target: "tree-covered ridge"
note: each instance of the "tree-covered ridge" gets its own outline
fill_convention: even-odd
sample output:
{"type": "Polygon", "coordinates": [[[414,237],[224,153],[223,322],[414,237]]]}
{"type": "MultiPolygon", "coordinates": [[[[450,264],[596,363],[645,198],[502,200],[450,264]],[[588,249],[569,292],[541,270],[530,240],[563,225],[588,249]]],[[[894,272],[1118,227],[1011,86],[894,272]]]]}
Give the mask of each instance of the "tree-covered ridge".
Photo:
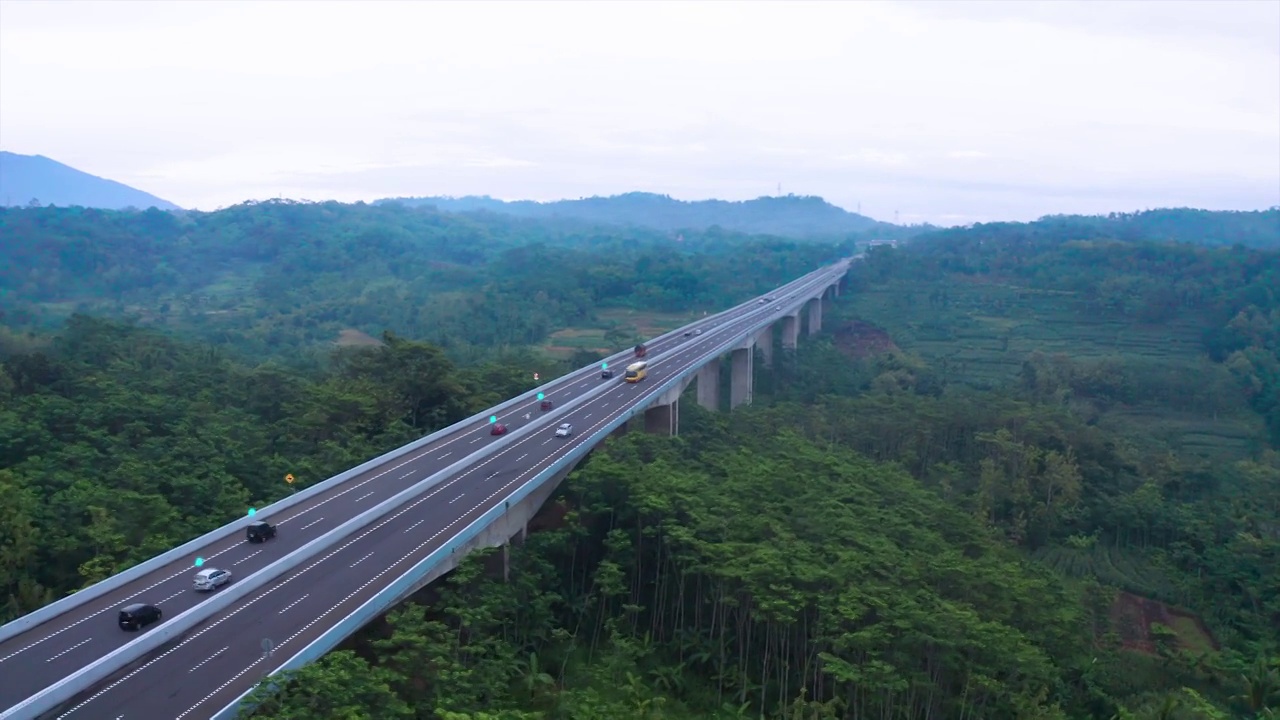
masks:
{"type": "Polygon", "coordinates": [[[16,327],[52,326],[72,311],[111,314],[180,330],[252,357],[275,356],[293,361],[318,349],[324,354],[343,329],[357,329],[376,337],[384,329],[445,346],[456,358],[469,359],[494,346],[532,346],[561,328],[599,323],[598,308],[633,307],[654,311],[716,311],[849,253],[850,247],[749,237],[716,229],[675,239],[647,231],[566,229],[555,222],[497,216],[472,218],[407,207],[272,202],[242,205],[212,213],[112,212],[81,209],[42,208],[0,210],[0,308],[6,323],[16,327]]]}
{"type": "Polygon", "coordinates": [[[978,235],[986,237],[1007,237],[1018,235],[1030,237],[1086,240],[1111,239],[1129,242],[1140,241],[1166,243],[1183,243],[1208,246],[1240,246],[1265,249],[1280,249],[1280,206],[1265,210],[1251,211],[1215,211],[1187,208],[1167,208],[1128,213],[1111,213],[1107,215],[1049,215],[1030,223],[989,223],[937,231],[932,237],[939,240],[964,238],[978,235]]]}
{"type": "Polygon", "coordinates": [[[355,716],[386,707],[386,716],[437,720],[639,718],[1055,718],[1260,718],[1280,700],[1280,657],[1206,654],[1166,641],[1151,657],[1124,650],[1108,607],[1114,591],[1101,583],[1063,577],[1015,552],[989,531],[987,522],[927,488],[892,463],[879,463],[806,433],[761,431],[759,410],[717,419],[695,410],[690,434],[671,440],[631,434],[592,456],[539,518],[525,545],[512,548],[510,582],[484,576],[485,561],[473,556],[423,603],[409,602],[366,630],[344,649],[295,674],[280,695],[258,694],[255,717],[302,718],[307,712],[355,716]]]}
{"type": "Polygon", "coordinates": [[[285,494],[284,474],[294,474],[298,488],[313,484],[532,387],[528,357],[498,354],[488,365],[456,368],[438,348],[387,335],[381,347],[346,349],[336,354],[330,372],[308,377],[272,363],[247,368],[212,347],[182,343],[148,331],[75,315],[53,343],[4,358],[0,366],[0,515],[0,620],[7,620],[211,530],[285,494]]]}
{"type": "Polygon", "coordinates": [[[497,200],[487,196],[396,198],[378,201],[383,204],[399,204],[417,207],[433,207],[443,211],[504,214],[529,218],[562,218],[597,224],[646,228],[668,232],[692,232],[717,227],[744,233],[773,235],[798,239],[811,238],[843,238],[851,234],[872,231],[900,234],[902,228],[841,209],[816,196],[762,197],[747,201],[727,201],[719,200],[683,201],[652,193],[634,192],[619,195],[547,202],[497,200]]]}
{"type": "MultiPolygon", "coordinates": [[[[973,390],[951,367],[895,350],[849,360],[847,299],[831,307],[823,325],[836,331],[835,343],[819,336],[757,378],[756,406],[713,417],[684,404],[680,438],[614,441],[567,481],[568,540],[558,531],[533,534],[509,585],[475,579],[475,566],[428,608],[407,606],[351,645],[356,650],[310,668],[260,715],[298,718],[305,708],[365,702],[360,695],[310,690],[345,682],[364,694],[376,678],[383,703],[405,702],[405,718],[745,717],[806,718],[1036,717],[1192,720],[1272,717],[1280,699],[1280,455],[1259,447],[1235,461],[1207,460],[1170,443],[1142,423],[1100,427],[1070,397],[1124,404],[1139,395],[1209,415],[1239,411],[1248,399],[1232,382],[1195,389],[1194,378],[1157,366],[1097,365],[1061,355],[1026,355],[1023,369],[1004,385],[973,390]],[[562,603],[564,617],[540,626],[544,603],[562,603]],[[415,640],[424,621],[440,640],[425,646],[415,640]],[[556,584],[537,591],[525,583],[549,573],[556,584]],[[600,595],[583,599],[566,577],[600,595]]],[[[901,305],[920,318],[934,316],[957,285],[938,273],[937,297],[901,305]]],[[[914,277],[921,268],[870,264],[873,270],[914,277]]]]}
{"type": "MultiPolygon", "coordinates": [[[[1136,328],[1168,326],[1190,316],[1200,328],[1199,352],[1233,375],[1249,403],[1268,423],[1272,444],[1280,447],[1280,252],[1242,248],[1213,248],[1184,244],[1081,238],[1074,225],[977,227],[923,236],[904,248],[876,247],[869,254],[867,263],[855,266],[855,277],[869,287],[909,279],[929,285],[926,297],[904,296],[903,302],[926,303],[933,314],[945,314],[960,295],[968,303],[957,314],[977,319],[1009,317],[1012,303],[1024,302],[1035,293],[1058,292],[1063,302],[1071,302],[1081,323],[1093,318],[1122,319],[1136,328]]],[[[1071,362],[1060,362],[1056,371],[1047,357],[1038,359],[1038,366],[1025,367],[1024,380],[1049,395],[1066,392],[1073,398],[1095,397],[1104,402],[1131,399],[1142,378],[1118,376],[1115,363],[1073,368],[1071,362]]],[[[1190,396],[1199,395],[1194,388],[1181,388],[1190,396]]]]}

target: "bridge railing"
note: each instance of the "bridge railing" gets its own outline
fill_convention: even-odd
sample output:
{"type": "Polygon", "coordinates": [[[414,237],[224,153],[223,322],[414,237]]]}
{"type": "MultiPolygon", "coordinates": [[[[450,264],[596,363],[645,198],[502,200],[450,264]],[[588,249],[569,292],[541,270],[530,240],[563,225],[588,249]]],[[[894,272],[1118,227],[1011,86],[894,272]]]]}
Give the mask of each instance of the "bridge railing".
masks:
{"type": "MultiPolygon", "coordinates": [[[[473,540],[506,512],[508,505],[515,505],[575,464],[619,427],[628,422],[702,366],[701,360],[690,364],[636,401],[624,412],[598,429],[567,453],[511,492],[502,504],[497,504],[463,529],[452,538],[328,630],[292,656],[283,664],[271,672],[272,676],[299,668],[320,658],[362,627],[385,612],[443,561],[473,540]]],[[[718,357],[741,346],[743,339],[778,321],[778,314],[761,313],[759,320],[733,333],[730,338],[702,355],[702,359],[718,357]]],[[[234,720],[239,711],[239,705],[251,692],[251,688],[212,716],[214,720],[234,720]]],[[[611,389],[609,385],[603,385],[578,399],[585,402],[611,389]]],[[[434,484],[449,477],[450,468],[422,482],[434,484]]],[[[531,434],[535,426],[527,426],[512,434],[512,440],[531,434]]],[[[674,348],[652,360],[655,364],[680,349],[674,348]]],[[[467,464],[472,464],[481,457],[474,454],[467,464]]],[[[581,403],[575,401],[567,410],[581,403]]]]}
{"type": "MultiPolygon", "coordinates": [[[[85,690],[103,681],[119,669],[136,662],[163,644],[177,640],[213,615],[224,610],[243,597],[329,548],[398,506],[413,499],[440,482],[509,445],[511,441],[540,430],[545,423],[534,423],[513,431],[506,443],[493,444],[467,456],[321,536],[232,586],[223,592],[163,623],[154,630],[105,656],[0,714],[0,718],[33,717],[60,707],[85,690]]],[[[593,363],[468,419],[408,444],[264,508],[259,514],[265,516],[296,504],[304,493],[322,492],[320,485],[330,487],[359,473],[409,452],[464,425],[476,422],[519,403],[535,398],[537,393],[585,370],[598,367],[593,363]]],[[[242,518],[132,569],[135,578],[197,549],[237,531],[245,525],[242,518]],[[145,570],[138,569],[161,558],[166,560],[145,570]]],[[[66,604],[60,612],[102,595],[128,581],[118,582],[106,590],[113,577],[32,614],[36,615],[84,593],[97,592],[75,604],[66,604]]],[[[602,384],[559,407],[556,416],[589,401],[610,389],[610,384],[602,384]]],[[[736,333],[723,347],[729,347],[741,342],[741,337],[777,320],[769,312],[747,330],[736,333]]],[[[545,471],[521,486],[522,498],[544,481],[545,471]],[[537,485],[529,485],[540,478],[537,485]]],[[[701,324],[740,309],[745,303],[692,323],[701,324]]],[[[785,285],[781,289],[796,285],[829,268],[821,268],[785,285]]],[[[651,343],[671,338],[684,331],[685,326],[654,338],[651,343]]],[[[610,359],[625,358],[631,354],[626,351],[614,354],[610,359]]],[[[673,352],[674,348],[652,359],[658,361],[673,352]]],[[[15,625],[32,616],[25,616],[4,627],[15,625]]],[[[621,425],[620,421],[608,424],[611,429],[621,425]]],[[[673,383],[663,383],[663,391],[673,383]]],[[[25,628],[37,624],[29,621],[25,628]]],[[[421,563],[409,572],[416,572],[421,563]]]]}
{"type": "MultiPolygon", "coordinates": [[[[576,370],[469,417],[381,455],[257,510],[253,517],[242,517],[119,573],[0,626],[0,642],[114,591],[187,555],[193,555],[212,544],[242,531],[248,523],[267,518],[302,503],[374,468],[417,450],[494,415],[535,399],[539,392],[547,392],[566,378],[599,367],[594,364],[576,370]]],[[[625,350],[614,354],[599,362],[616,363],[631,357],[631,350],[625,350]]],[[[668,339],[681,332],[682,327],[646,341],[651,344],[668,339]]],[[[720,317],[740,307],[735,307],[696,321],[700,323],[720,317]]]]}

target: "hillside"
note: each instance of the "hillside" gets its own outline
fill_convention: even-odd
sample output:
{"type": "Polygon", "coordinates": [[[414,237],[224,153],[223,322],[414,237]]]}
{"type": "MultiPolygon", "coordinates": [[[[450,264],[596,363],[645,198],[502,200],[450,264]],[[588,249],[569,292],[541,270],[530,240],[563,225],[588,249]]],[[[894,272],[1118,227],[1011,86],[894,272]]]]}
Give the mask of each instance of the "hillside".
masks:
{"type": "Polygon", "coordinates": [[[837,237],[869,231],[881,231],[900,235],[904,229],[843,210],[815,196],[760,197],[754,200],[735,202],[719,200],[683,201],[651,193],[634,192],[621,195],[549,202],[519,201],[506,202],[485,196],[454,197],[397,198],[378,201],[384,203],[399,203],[411,206],[431,206],[447,212],[489,212],[536,218],[568,218],[592,223],[643,227],[668,232],[706,229],[715,226],[734,231],[796,238],[837,237]]]}
{"type": "Polygon", "coordinates": [[[163,210],[179,210],[177,205],[150,194],[115,181],[94,176],[40,155],[30,156],[0,151],[0,203],[4,206],[28,206],[33,200],[43,205],[70,206],[105,209],[146,208],[154,207],[163,210]]]}
{"type": "MultiPolygon", "coordinates": [[[[384,329],[445,345],[456,358],[485,353],[490,346],[529,346],[570,325],[589,324],[611,348],[628,344],[634,331],[683,324],[692,314],[721,308],[798,276],[849,251],[824,243],[791,243],[724,232],[690,233],[680,242],[646,229],[579,230],[554,221],[500,215],[464,216],[405,206],[274,201],[241,205],[210,213],[121,212],[79,208],[0,208],[0,308],[9,324],[22,328],[53,326],[73,312],[128,317],[218,342],[247,353],[299,360],[315,349],[323,354],[335,340],[380,335],[384,329]]],[[[599,346],[562,342],[562,356],[599,346]]]]}
{"type": "Polygon", "coordinates": [[[1240,246],[1269,249],[1280,249],[1280,206],[1260,211],[1215,211],[1187,208],[1166,208],[1138,212],[1091,216],[1073,215],[1050,215],[1030,223],[998,223],[980,224],[971,228],[954,228],[921,234],[921,238],[942,242],[973,237],[973,231],[989,238],[1052,238],[1082,240],[1103,238],[1124,241],[1174,242],[1210,246],[1240,246]]]}
{"type": "MultiPolygon", "coordinates": [[[[718,414],[684,402],[678,438],[629,432],[589,455],[529,526],[527,542],[510,548],[510,581],[486,576],[479,556],[354,636],[260,706],[256,716],[524,720],[663,717],[669,720],[1031,717],[1043,720],[1256,717],[1279,701],[1280,533],[1280,444],[1276,357],[1278,252],[1037,234],[969,229],[905,246],[873,248],[815,336],[755,367],[754,403],[718,414]]],[[[697,253],[636,230],[580,235],[543,220],[455,215],[401,207],[262,203],[206,214],[36,208],[0,211],[0,232],[24,254],[0,258],[7,298],[54,298],[68,286],[113,298],[106,304],[215,339],[219,348],[77,314],[51,335],[0,334],[0,538],[0,613],[11,618],[290,492],[278,478],[290,472],[306,485],[531,387],[531,367],[552,376],[568,366],[501,346],[552,317],[580,332],[552,338],[566,350],[623,345],[619,328],[599,339],[581,333],[605,319],[654,322],[653,307],[678,309],[793,276],[840,249],[817,243],[786,243],[712,233],[686,237],[697,253]],[[262,360],[308,335],[325,338],[354,318],[477,343],[472,363],[450,363],[449,348],[346,328],[347,347],[308,372],[262,360]],[[162,312],[151,305],[184,281],[199,289],[162,312]],[[245,363],[219,349],[248,350],[245,363]]]]}

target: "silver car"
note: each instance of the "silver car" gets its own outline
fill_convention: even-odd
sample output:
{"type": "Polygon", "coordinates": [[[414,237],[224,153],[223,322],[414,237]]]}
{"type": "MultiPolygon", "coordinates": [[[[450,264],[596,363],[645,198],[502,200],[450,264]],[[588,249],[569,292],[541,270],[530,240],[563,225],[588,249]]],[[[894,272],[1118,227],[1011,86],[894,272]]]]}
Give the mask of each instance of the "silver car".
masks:
{"type": "Polygon", "coordinates": [[[555,437],[567,437],[574,431],[570,423],[563,423],[558,426],[555,432],[555,437]]]}
{"type": "Polygon", "coordinates": [[[206,568],[197,573],[194,580],[194,589],[198,591],[211,591],[230,582],[232,578],[232,572],[215,568],[206,568]]]}

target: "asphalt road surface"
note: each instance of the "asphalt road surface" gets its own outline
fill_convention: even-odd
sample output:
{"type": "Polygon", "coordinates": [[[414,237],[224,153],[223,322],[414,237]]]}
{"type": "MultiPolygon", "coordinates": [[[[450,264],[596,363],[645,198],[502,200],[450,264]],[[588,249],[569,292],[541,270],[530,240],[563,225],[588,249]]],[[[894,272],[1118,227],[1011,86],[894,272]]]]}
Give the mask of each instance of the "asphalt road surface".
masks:
{"type": "MultiPolygon", "coordinates": [[[[664,380],[707,362],[704,354],[727,339],[726,333],[756,320],[760,312],[776,313],[775,304],[742,306],[740,312],[699,336],[674,338],[664,349],[679,346],[669,357],[651,360],[647,379],[635,384],[595,377],[568,381],[563,392],[583,392],[603,382],[615,384],[612,391],[556,417],[541,431],[521,439],[397,509],[328,552],[249,595],[236,606],[214,616],[176,643],[161,649],[74,700],[56,717],[94,719],[206,718],[221,709],[494,506],[503,502],[514,490],[591,436],[596,430],[632,406],[650,401],[664,380]],[[554,427],[562,422],[572,422],[576,431],[568,438],[555,438],[554,427]]],[[[399,479],[385,495],[425,476],[426,469],[397,468],[377,471],[399,479]]],[[[109,617],[102,617],[87,633],[107,638],[124,636],[109,617]]],[[[243,546],[233,557],[259,552],[260,546],[243,546]]],[[[432,451],[431,462],[450,450],[442,447],[432,451]]],[[[181,571],[181,585],[189,585],[188,569],[181,571]]],[[[507,442],[506,437],[494,437],[491,442],[507,442]]],[[[269,545],[273,557],[281,553],[269,545]]]]}
{"type": "MultiPolygon", "coordinates": [[[[215,567],[232,571],[235,583],[410,486],[491,443],[504,442],[505,436],[492,436],[486,420],[465,427],[419,450],[370,470],[293,507],[281,511],[278,517],[258,514],[253,521],[266,519],[279,527],[277,538],[261,544],[248,544],[241,533],[227,537],[113,591],[0,643],[0,708],[8,708],[137,638],[140,634],[122,631],[116,624],[117,609],[135,601],[158,605],[168,620],[208,599],[212,594],[196,592],[192,587],[195,557],[204,557],[204,568],[215,567]]],[[[679,336],[649,345],[650,357],[698,339],[704,347],[711,331],[762,309],[754,299],[722,316],[688,326],[702,328],[705,334],[691,338],[679,336]]],[[[562,377],[545,394],[557,407],[604,382],[597,366],[562,377]]],[[[498,419],[513,431],[542,417],[537,399],[507,410],[498,419]]],[[[817,271],[778,289],[775,293],[788,293],[817,277],[817,271]]],[[[659,369],[651,365],[651,379],[639,385],[651,384],[659,369]]],[[[424,524],[427,528],[443,529],[433,522],[424,524]]],[[[556,418],[560,421],[579,422],[574,418],[556,418]]],[[[620,371],[613,381],[622,384],[620,371]]],[[[464,501],[450,497],[452,504],[464,501]]],[[[594,411],[599,418],[603,408],[594,411]]]]}

